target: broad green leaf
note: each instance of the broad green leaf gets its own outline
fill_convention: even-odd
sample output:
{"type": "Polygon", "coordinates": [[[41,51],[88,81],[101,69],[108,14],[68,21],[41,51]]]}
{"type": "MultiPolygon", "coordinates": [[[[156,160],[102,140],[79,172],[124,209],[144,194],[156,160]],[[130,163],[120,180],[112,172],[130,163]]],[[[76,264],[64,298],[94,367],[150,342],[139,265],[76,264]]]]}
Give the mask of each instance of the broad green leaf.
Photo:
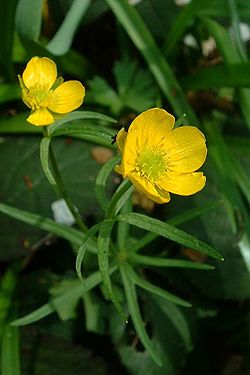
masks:
{"type": "Polygon", "coordinates": [[[115,221],[108,220],[104,220],[101,224],[99,231],[98,240],[98,263],[102,279],[106,292],[108,296],[123,319],[127,322],[127,319],[122,309],[118,300],[113,291],[110,275],[109,258],[111,239],[111,232],[115,221]]]}
{"type": "Polygon", "coordinates": [[[157,234],[163,237],[167,238],[176,242],[182,245],[210,256],[218,260],[223,260],[223,258],[218,251],[213,248],[207,244],[199,240],[193,236],[183,231],[172,226],[157,219],[152,218],[141,214],[134,213],[130,213],[125,215],[118,215],[117,220],[125,221],[133,225],[146,230],[157,234]]]}
{"type": "Polygon", "coordinates": [[[145,329],[145,325],[142,319],[139,307],[139,305],[135,285],[131,282],[129,274],[127,273],[127,269],[122,264],[120,267],[121,276],[125,291],[129,312],[137,334],[146,350],[147,350],[153,360],[157,365],[161,366],[161,359],[147,333],[145,329]]]}
{"type": "Polygon", "coordinates": [[[107,179],[114,169],[114,167],[118,164],[120,159],[120,155],[116,155],[104,164],[104,165],[100,170],[97,176],[95,184],[95,189],[96,197],[100,205],[104,211],[106,210],[109,203],[109,200],[106,194],[106,189],[107,179]]]}
{"type": "MultiPolygon", "coordinates": [[[[0,103],[3,103],[17,99],[20,97],[20,89],[17,84],[13,84],[1,83],[0,88],[0,103]]],[[[1,130],[1,123],[0,125],[0,132],[1,130]]]]}
{"type": "Polygon", "coordinates": [[[18,134],[22,133],[29,134],[42,134],[42,130],[41,127],[31,125],[25,120],[28,118],[29,114],[25,112],[26,113],[20,113],[10,117],[11,116],[1,116],[0,123],[0,134],[13,134],[11,133],[18,134]]]}
{"type": "Polygon", "coordinates": [[[55,55],[62,55],[66,53],[70,48],[76,31],[78,27],[83,16],[87,10],[91,2],[90,0],[85,0],[84,2],[81,0],[73,0],[72,4],[66,15],[64,20],[62,24],[57,32],[54,36],[52,40],[48,43],[47,48],[49,51],[55,55]]]}
{"type": "MultiPolygon", "coordinates": [[[[2,177],[1,190],[2,203],[7,203],[11,206],[30,211],[34,213],[39,213],[39,216],[51,218],[53,214],[51,207],[52,203],[56,201],[57,197],[49,184],[43,171],[41,165],[39,158],[39,145],[40,137],[22,137],[2,137],[0,147],[1,153],[3,160],[8,160],[8,169],[4,163],[0,163],[0,172],[2,177]]],[[[53,150],[55,154],[59,169],[69,196],[73,201],[77,203],[77,207],[84,218],[90,215],[97,217],[102,215],[102,211],[97,202],[94,190],[96,176],[101,166],[91,157],[92,145],[82,141],[61,137],[55,137],[53,140],[53,150]]],[[[0,237],[1,241],[0,256],[1,260],[13,257],[23,256],[27,251],[24,247],[24,241],[32,246],[44,234],[39,230],[22,224],[1,215],[1,226],[0,237]],[[8,247],[9,251],[5,251],[4,247],[8,247]],[[15,226],[15,230],[13,233],[13,226],[15,226]]],[[[111,193],[112,189],[111,180],[107,185],[107,194],[111,193]]],[[[76,245],[78,249],[82,241],[76,245]]],[[[39,128],[34,126],[30,125],[33,128],[39,128]]]]}
{"type": "Polygon", "coordinates": [[[8,375],[21,375],[21,370],[19,353],[20,349],[19,348],[19,331],[18,327],[14,327],[6,323],[3,334],[1,345],[1,374],[8,375]]]}
{"type": "Polygon", "coordinates": [[[192,89],[196,90],[226,87],[250,87],[250,79],[248,73],[250,69],[250,62],[241,62],[239,63],[229,64],[225,64],[211,68],[208,68],[197,71],[196,73],[189,76],[184,77],[181,82],[186,89],[192,89]]]}
{"type": "Polygon", "coordinates": [[[37,41],[40,35],[41,28],[42,22],[42,16],[43,0],[19,0],[18,5],[16,11],[16,28],[19,35],[24,38],[33,40],[37,41]]]}
{"type": "MultiPolygon", "coordinates": [[[[89,291],[98,285],[102,280],[101,275],[99,271],[92,274],[85,279],[84,284],[79,280],[75,280],[76,284],[75,287],[51,299],[50,302],[42,306],[36,310],[27,315],[12,322],[11,325],[16,326],[20,326],[29,324],[37,321],[41,319],[62,308],[66,304],[70,304],[76,300],[77,298],[80,299],[84,293],[89,291]]],[[[116,270],[116,267],[110,267],[110,275],[116,270]]]]}
{"type": "Polygon", "coordinates": [[[183,92],[171,69],[157,45],[150,32],[137,11],[129,4],[127,0],[106,0],[107,3],[128,34],[135,45],[142,54],[157,83],[175,111],[176,115],[180,116],[186,112],[188,121],[192,123],[197,123],[195,114],[189,105],[183,92]]]}
{"type": "Polygon", "coordinates": [[[213,270],[215,267],[211,265],[186,260],[178,259],[170,259],[166,258],[149,256],[141,255],[134,253],[133,253],[129,255],[129,259],[130,259],[134,262],[139,265],[151,266],[160,267],[169,267],[197,269],[206,270],[213,270]]]}
{"type": "Polygon", "coordinates": [[[127,268],[126,269],[127,274],[132,282],[142,288],[171,302],[181,306],[187,307],[191,307],[191,303],[188,302],[178,297],[171,293],[166,291],[159,287],[153,284],[138,276],[131,266],[125,264],[122,266],[127,268]]]}

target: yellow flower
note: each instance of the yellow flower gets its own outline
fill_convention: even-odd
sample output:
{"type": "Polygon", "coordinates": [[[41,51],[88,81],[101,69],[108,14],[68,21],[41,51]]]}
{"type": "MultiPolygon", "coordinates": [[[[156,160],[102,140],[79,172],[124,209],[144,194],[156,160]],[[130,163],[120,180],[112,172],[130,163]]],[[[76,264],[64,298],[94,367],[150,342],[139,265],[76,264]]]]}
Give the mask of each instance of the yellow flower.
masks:
{"type": "Polygon", "coordinates": [[[116,138],[117,144],[122,154],[122,158],[121,165],[116,167],[116,171],[124,176],[124,178],[129,178],[138,190],[144,192],[149,198],[158,203],[165,203],[170,201],[170,193],[182,195],[190,195],[199,191],[204,187],[206,179],[202,172],[195,172],[205,162],[207,151],[204,135],[195,127],[189,126],[184,126],[173,129],[175,120],[173,116],[164,110],[157,108],[153,108],[146,111],[137,116],[131,124],[127,133],[124,128],[119,131],[116,138]]]}
{"type": "Polygon", "coordinates": [[[85,94],[85,90],[83,86],[80,82],[74,80],[63,82],[62,78],[57,78],[57,68],[55,63],[51,59],[44,57],[33,57],[28,63],[22,75],[22,77],[18,76],[22,92],[22,98],[24,102],[31,110],[31,114],[28,118],[27,121],[36,126],[44,126],[53,123],[55,115],[60,115],[68,113],[79,107],[82,103],[85,94]]]}

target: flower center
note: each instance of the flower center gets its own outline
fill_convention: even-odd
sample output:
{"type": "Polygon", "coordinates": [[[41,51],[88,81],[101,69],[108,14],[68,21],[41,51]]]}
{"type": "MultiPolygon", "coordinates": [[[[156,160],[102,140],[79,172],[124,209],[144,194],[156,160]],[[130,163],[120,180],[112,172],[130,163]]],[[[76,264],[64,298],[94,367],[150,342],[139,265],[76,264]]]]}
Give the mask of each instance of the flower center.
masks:
{"type": "Polygon", "coordinates": [[[149,149],[145,149],[147,150],[143,150],[139,153],[136,166],[136,170],[142,177],[146,177],[151,180],[155,181],[156,180],[165,172],[166,168],[166,162],[163,155],[155,150],[149,149]]]}
{"type": "Polygon", "coordinates": [[[36,86],[31,88],[31,89],[24,92],[23,93],[23,99],[26,104],[33,110],[39,109],[42,108],[47,108],[48,106],[48,101],[50,92],[46,89],[45,90],[42,86],[36,85],[36,86]]]}

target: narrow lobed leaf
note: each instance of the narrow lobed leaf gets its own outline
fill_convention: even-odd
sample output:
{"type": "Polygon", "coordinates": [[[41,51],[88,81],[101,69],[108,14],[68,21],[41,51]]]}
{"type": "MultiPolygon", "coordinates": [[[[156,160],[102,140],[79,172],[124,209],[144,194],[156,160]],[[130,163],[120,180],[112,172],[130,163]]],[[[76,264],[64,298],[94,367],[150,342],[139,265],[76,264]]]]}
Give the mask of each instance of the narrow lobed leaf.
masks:
{"type": "Polygon", "coordinates": [[[185,246],[193,249],[210,256],[218,260],[223,260],[222,255],[216,250],[209,245],[199,240],[195,237],[183,231],[172,226],[157,219],[152,218],[141,214],[133,213],[122,215],[118,215],[117,220],[125,221],[135,226],[149,231],[157,234],[163,237],[167,238],[185,246]]]}

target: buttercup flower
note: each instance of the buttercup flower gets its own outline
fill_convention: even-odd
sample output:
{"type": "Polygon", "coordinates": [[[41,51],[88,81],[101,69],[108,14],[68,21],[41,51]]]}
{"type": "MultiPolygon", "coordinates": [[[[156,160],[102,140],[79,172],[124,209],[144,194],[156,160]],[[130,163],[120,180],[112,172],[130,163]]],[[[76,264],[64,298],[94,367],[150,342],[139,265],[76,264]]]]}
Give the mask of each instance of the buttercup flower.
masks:
{"type": "Polygon", "coordinates": [[[28,118],[27,121],[36,126],[43,126],[48,125],[54,122],[54,116],[68,113],[79,107],[82,103],[85,94],[85,90],[82,84],[78,81],[73,80],[65,82],[64,83],[61,77],[57,79],[57,68],[55,63],[50,59],[46,57],[33,57],[28,63],[22,75],[22,77],[18,76],[22,92],[22,98],[24,102],[31,110],[31,114],[28,118]]]}
{"type": "Polygon", "coordinates": [[[202,166],[206,158],[207,150],[204,136],[196,127],[188,126],[184,126],[173,129],[175,120],[173,116],[164,110],[157,108],[153,108],[146,111],[137,116],[131,124],[127,133],[123,127],[118,133],[116,139],[117,144],[122,154],[122,160],[120,165],[116,167],[116,171],[126,178],[130,179],[137,189],[145,193],[149,198],[158,203],[165,203],[170,201],[170,193],[187,196],[195,193],[199,191],[204,187],[206,179],[202,172],[194,172],[202,166]]]}

